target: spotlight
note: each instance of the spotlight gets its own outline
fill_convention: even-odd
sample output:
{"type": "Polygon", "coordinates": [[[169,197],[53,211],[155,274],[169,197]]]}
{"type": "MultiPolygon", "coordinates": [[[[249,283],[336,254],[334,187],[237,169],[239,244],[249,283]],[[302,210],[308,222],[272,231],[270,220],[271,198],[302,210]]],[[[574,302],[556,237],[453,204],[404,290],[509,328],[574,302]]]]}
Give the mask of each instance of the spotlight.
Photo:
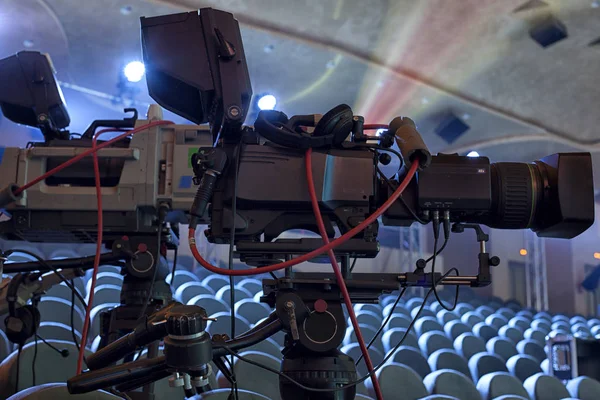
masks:
{"type": "Polygon", "coordinates": [[[526,249],[523,248],[519,250],[519,254],[522,256],[526,256],[528,253],[526,249]]]}
{"type": "Polygon", "coordinates": [[[257,103],[260,110],[273,110],[275,107],[277,102],[275,96],[268,94],[259,98],[258,103],[257,103]]]}
{"type": "Polygon", "coordinates": [[[467,154],[467,157],[479,157],[479,153],[476,151],[472,151],[467,154]]]}
{"type": "Polygon", "coordinates": [[[600,252],[595,252],[593,255],[595,259],[600,259],[600,252]]]}
{"type": "Polygon", "coordinates": [[[125,76],[129,82],[139,82],[143,77],[145,73],[145,67],[143,63],[139,61],[128,62],[123,71],[125,76]]]}

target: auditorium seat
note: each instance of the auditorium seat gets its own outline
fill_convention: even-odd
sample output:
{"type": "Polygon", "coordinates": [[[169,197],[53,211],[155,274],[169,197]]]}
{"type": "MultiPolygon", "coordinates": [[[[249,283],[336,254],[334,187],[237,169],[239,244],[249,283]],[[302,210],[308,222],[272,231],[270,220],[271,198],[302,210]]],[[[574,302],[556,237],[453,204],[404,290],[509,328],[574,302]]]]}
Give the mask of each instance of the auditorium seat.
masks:
{"type": "Polygon", "coordinates": [[[522,331],[524,331],[530,327],[531,321],[527,319],[522,316],[515,316],[508,321],[508,326],[519,328],[522,331]]]}
{"type": "MultiPolygon", "coordinates": [[[[55,400],[61,400],[75,398],[75,396],[70,394],[68,391],[66,383],[62,382],[61,383],[53,382],[24,389],[10,397],[6,400],[46,400],[50,399],[55,400]]],[[[95,391],[89,393],[77,395],[77,400],[110,400],[121,399],[121,397],[104,391],[95,391]]]]}
{"type": "Polygon", "coordinates": [[[533,317],[535,310],[531,308],[522,309],[521,310],[519,305],[519,307],[515,309],[517,310],[516,315],[524,318],[528,320],[529,321],[533,320],[533,317]]]}
{"type": "Polygon", "coordinates": [[[499,329],[498,334],[501,338],[502,337],[506,338],[512,341],[515,345],[520,341],[523,339],[523,332],[518,328],[505,325],[499,329]]]}
{"type": "Polygon", "coordinates": [[[592,336],[596,336],[600,334],[600,326],[593,326],[590,330],[590,332],[592,336]]]}
{"type": "Polygon", "coordinates": [[[447,323],[444,327],[444,331],[447,337],[452,341],[453,341],[459,336],[464,333],[468,333],[471,332],[471,327],[468,325],[463,323],[459,320],[455,320],[447,323]]]}
{"type": "MultiPolygon", "coordinates": [[[[215,295],[215,298],[224,301],[226,304],[231,305],[230,300],[230,288],[228,284],[218,290],[215,295]]],[[[247,298],[252,299],[254,295],[246,289],[242,288],[236,288],[234,285],[234,301],[236,301],[247,298]]]]}
{"type": "Polygon", "coordinates": [[[467,312],[474,311],[474,307],[467,303],[461,302],[456,305],[456,308],[452,311],[459,317],[467,313],[467,312]]]}
{"type": "MultiPolygon", "coordinates": [[[[377,329],[381,326],[382,320],[381,316],[376,313],[372,311],[366,310],[362,310],[355,313],[357,319],[359,324],[373,327],[377,329]]],[[[351,322],[349,318],[347,320],[348,326],[351,326],[351,322]]]]}
{"type": "MultiPolygon", "coordinates": [[[[365,343],[369,343],[375,335],[377,331],[377,327],[372,327],[367,325],[359,324],[360,329],[365,342],[365,343]]],[[[346,344],[352,344],[358,342],[354,330],[350,324],[346,330],[346,332],[343,343],[346,344]]],[[[375,348],[382,352],[383,348],[381,341],[381,336],[378,336],[376,340],[372,344],[371,348],[375,348]]]]}
{"type": "Polygon", "coordinates": [[[559,379],[553,376],[542,374],[544,373],[538,373],[526,379],[523,385],[532,400],[562,400],[571,396],[566,388],[559,379]]]}
{"type": "Polygon", "coordinates": [[[531,324],[531,328],[540,330],[546,332],[546,334],[550,332],[552,330],[550,321],[549,320],[543,319],[534,319],[531,324]]]}
{"type": "Polygon", "coordinates": [[[436,331],[439,332],[443,332],[444,330],[443,326],[438,322],[436,318],[432,317],[421,317],[416,321],[414,325],[414,329],[418,337],[428,332],[436,331]]]}
{"type": "Polygon", "coordinates": [[[508,339],[500,337],[496,337],[489,340],[486,344],[486,348],[489,353],[496,354],[506,362],[510,358],[518,353],[516,347],[514,343],[508,339]]]}
{"type": "Polygon", "coordinates": [[[400,314],[394,313],[390,318],[387,324],[386,325],[385,329],[402,328],[407,329],[411,323],[412,320],[407,316],[403,314],[400,314]]]}
{"type": "Polygon", "coordinates": [[[491,307],[487,305],[483,305],[481,306],[476,308],[475,311],[485,319],[485,318],[494,313],[494,309],[491,307]]]}
{"type": "Polygon", "coordinates": [[[246,278],[241,280],[234,286],[239,287],[241,287],[247,290],[254,295],[258,292],[262,290],[262,283],[260,280],[252,278],[246,278]]]}
{"type": "MultiPolygon", "coordinates": [[[[73,336],[72,331],[70,326],[62,323],[56,322],[47,322],[41,322],[37,330],[37,334],[41,337],[47,340],[50,339],[56,340],[73,341],[73,336]]],[[[75,334],[79,341],[81,340],[81,335],[79,331],[75,329],[75,334]]],[[[34,342],[35,337],[32,336],[27,342],[34,342]]],[[[41,343],[41,340],[38,340],[38,343],[41,343]]]]}
{"type": "MultiPolygon", "coordinates": [[[[78,354],[78,352],[72,340],[66,341],[47,339],[48,342],[60,350],[64,349],[68,350],[68,357],[63,356],[38,340],[36,361],[35,365],[36,377],[35,384],[40,385],[55,382],[65,382],[75,374],[78,354]]],[[[0,399],[5,399],[17,392],[15,388],[17,372],[17,365],[18,351],[13,351],[0,365],[0,399]]],[[[35,351],[35,343],[28,343],[23,348],[20,356],[19,367],[19,390],[33,386],[32,364],[35,351]]],[[[86,355],[91,354],[86,348],[86,355]]]]}
{"type": "MultiPolygon", "coordinates": [[[[226,311],[209,315],[211,318],[215,318],[215,321],[208,321],[207,330],[211,335],[218,334],[227,334],[229,337],[231,334],[231,316],[230,311],[226,311]]],[[[235,318],[235,335],[238,336],[250,329],[250,322],[244,318],[236,315],[235,318]]]]}
{"type": "Polygon", "coordinates": [[[394,308],[393,303],[385,306],[382,311],[382,317],[385,318],[391,313],[395,314],[399,314],[404,316],[410,319],[410,312],[405,306],[400,304],[398,305],[394,308]]]}
{"type": "MultiPolygon", "coordinates": [[[[203,393],[189,398],[191,400],[227,400],[231,398],[231,389],[227,389],[218,389],[203,393]]],[[[261,394],[248,390],[238,389],[237,394],[239,400],[271,400],[270,398],[261,394]]]]}
{"type": "Polygon", "coordinates": [[[533,357],[528,355],[519,354],[511,357],[506,361],[506,366],[509,372],[518,379],[523,382],[529,377],[542,372],[539,361],[533,357]]]}
{"type": "Polygon", "coordinates": [[[477,336],[479,337],[486,342],[492,338],[497,336],[498,332],[498,329],[488,325],[484,322],[483,323],[479,323],[474,326],[473,329],[473,333],[477,336]]]}
{"type": "Polygon", "coordinates": [[[528,398],[528,393],[524,388],[522,384],[518,379],[506,372],[493,372],[485,375],[480,378],[477,384],[477,388],[482,396],[483,400],[492,400],[498,397],[508,395],[514,395],[528,398]]]}
{"type": "Polygon", "coordinates": [[[0,329],[0,362],[3,360],[11,353],[13,349],[13,345],[8,339],[4,331],[0,329]]]}
{"type": "Polygon", "coordinates": [[[453,350],[445,349],[440,349],[431,354],[428,359],[428,362],[432,371],[435,371],[447,369],[451,369],[459,372],[468,376],[470,372],[468,364],[466,360],[453,350]]]}
{"type": "MultiPolygon", "coordinates": [[[[94,307],[105,303],[120,303],[120,296],[121,288],[120,286],[104,284],[95,287],[94,292],[93,305],[94,307]]],[[[89,294],[86,299],[86,303],[89,303],[89,294]]]]}
{"type": "Polygon", "coordinates": [[[426,377],[430,372],[431,374],[431,369],[427,360],[419,351],[413,348],[405,346],[401,346],[387,362],[391,362],[400,363],[409,367],[415,371],[422,378],[426,377]]]}
{"type": "MultiPolygon", "coordinates": [[[[38,309],[40,313],[40,321],[59,322],[69,326],[71,326],[71,301],[66,299],[48,296],[42,296],[38,305],[38,309]]],[[[83,325],[84,315],[77,303],[73,309],[73,324],[76,330],[82,331],[83,325]]]]}
{"type": "Polygon", "coordinates": [[[198,295],[209,295],[214,297],[215,293],[210,287],[206,286],[200,282],[196,281],[190,281],[183,283],[175,289],[174,294],[174,298],[181,303],[186,304],[194,297],[198,295]]]}
{"type": "MultiPolygon", "coordinates": [[[[341,347],[341,351],[349,356],[355,360],[355,362],[361,357],[362,353],[358,343],[353,343],[341,347]]],[[[382,352],[376,348],[371,347],[369,350],[369,354],[374,367],[382,362],[384,357],[382,352]]],[[[359,376],[363,376],[369,374],[365,364],[364,357],[357,366],[357,371],[359,376]]]]}
{"type": "Polygon", "coordinates": [[[424,378],[423,382],[428,391],[432,394],[432,398],[437,395],[450,396],[450,398],[454,398],[462,400],[481,400],[481,397],[477,389],[474,384],[467,375],[463,374],[452,369],[442,369],[431,373],[424,378]]]}
{"type": "Polygon", "coordinates": [[[394,348],[400,341],[404,336],[404,340],[402,343],[403,346],[408,346],[414,348],[418,350],[420,349],[415,335],[409,331],[408,334],[406,329],[402,328],[392,328],[394,329],[389,329],[384,332],[381,338],[383,349],[386,354],[394,348]]]}
{"type": "Polygon", "coordinates": [[[581,400],[596,400],[600,399],[600,383],[595,380],[585,376],[581,376],[571,380],[567,383],[566,387],[570,394],[573,398],[577,398],[581,400]]]}
{"type": "MultiPolygon", "coordinates": [[[[52,286],[46,293],[42,298],[47,297],[56,297],[70,301],[71,300],[72,292],[70,288],[62,281],[60,284],[52,286]]],[[[76,290],[81,296],[85,298],[87,293],[84,286],[83,290],[79,289],[75,285],[76,290]]]]}
{"type": "Polygon", "coordinates": [[[595,326],[600,326],[600,319],[594,318],[593,318],[589,320],[588,319],[587,323],[590,328],[590,329],[595,326]]]}
{"type": "Polygon", "coordinates": [[[515,316],[516,316],[516,313],[512,310],[506,307],[501,307],[503,308],[498,309],[494,314],[502,317],[508,321],[509,320],[515,316]]]}
{"type": "Polygon", "coordinates": [[[504,316],[495,313],[491,315],[486,318],[485,322],[488,326],[493,327],[496,331],[500,329],[503,326],[508,324],[508,320],[504,316]]]}
{"type": "Polygon", "coordinates": [[[281,346],[275,342],[271,337],[267,339],[263,340],[256,344],[245,349],[247,351],[256,351],[265,353],[270,355],[278,359],[282,359],[281,346]]]}
{"type": "Polygon", "coordinates": [[[412,319],[426,317],[436,317],[436,314],[426,306],[421,310],[420,307],[412,308],[411,313],[411,317],[412,319]]]}
{"type": "Polygon", "coordinates": [[[234,307],[235,313],[243,317],[251,323],[260,320],[269,316],[271,311],[266,304],[262,303],[257,303],[252,299],[245,298],[236,302],[234,307]]]}
{"type": "Polygon", "coordinates": [[[584,323],[578,322],[571,326],[571,332],[574,334],[578,332],[579,332],[586,335],[591,335],[590,330],[586,323],[584,323]]]}
{"type": "Polygon", "coordinates": [[[471,376],[474,382],[478,382],[481,377],[489,373],[496,372],[508,372],[505,365],[504,361],[499,356],[489,353],[479,353],[472,356],[469,361],[468,364],[471,374],[471,376]]]}
{"type": "Polygon", "coordinates": [[[570,320],[567,316],[561,314],[557,314],[552,317],[552,323],[554,323],[560,321],[566,322],[568,325],[570,320]]]}
{"type": "Polygon", "coordinates": [[[560,330],[568,332],[570,332],[570,326],[569,322],[561,320],[559,320],[552,323],[551,328],[553,330],[560,330]]]}
{"type": "Polygon", "coordinates": [[[529,339],[534,341],[543,346],[545,346],[547,333],[539,329],[532,328],[528,328],[524,333],[524,339],[529,339]]]}
{"type": "Polygon", "coordinates": [[[517,344],[517,351],[521,354],[530,355],[541,363],[546,358],[546,354],[544,349],[541,345],[534,341],[528,339],[524,339],[517,344]]]}
{"type": "MultiPolygon", "coordinates": [[[[96,288],[102,285],[112,285],[122,287],[123,283],[123,277],[120,273],[104,271],[97,274],[95,286],[96,288]]],[[[91,287],[92,279],[90,278],[86,284],[86,293],[89,293],[91,287]]]]}
{"type": "Polygon", "coordinates": [[[459,354],[467,360],[468,360],[475,354],[482,352],[486,352],[486,343],[480,338],[471,333],[464,333],[455,339],[453,346],[457,353],[459,354]]]}
{"type": "Polygon", "coordinates": [[[189,305],[197,305],[204,308],[209,316],[220,312],[229,311],[229,307],[226,303],[221,300],[218,300],[211,295],[197,295],[191,299],[186,303],[189,305]]]}
{"type": "MultiPolygon", "coordinates": [[[[237,377],[238,388],[247,390],[261,394],[273,400],[277,400],[281,399],[279,391],[279,379],[278,375],[243,361],[235,357],[234,366],[234,371],[237,377]]],[[[275,357],[268,354],[256,351],[245,351],[240,353],[241,356],[269,367],[276,370],[281,370],[280,360],[275,357]]],[[[230,387],[229,381],[219,372],[217,376],[220,388],[230,387]]]]}
{"type": "Polygon", "coordinates": [[[441,332],[427,332],[419,337],[418,341],[422,354],[428,357],[434,352],[440,349],[453,349],[452,341],[441,332]]]}
{"type": "Polygon", "coordinates": [[[543,360],[540,364],[540,367],[543,373],[546,374],[551,374],[551,372],[549,364],[549,359],[545,358],[547,359],[543,360]]]}
{"type": "MultiPolygon", "coordinates": [[[[405,365],[397,363],[386,363],[381,369],[376,372],[384,399],[392,399],[397,398],[401,392],[403,400],[417,400],[428,395],[427,389],[423,383],[421,377],[412,369],[405,365]]],[[[375,397],[375,392],[370,380],[365,382],[370,395],[375,397]]]]}
{"type": "Polygon", "coordinates": [[[170,273],[166,276],[165,282],[176,288],[180,287],[184,283],[192,281],[200,281],[200,279],[193,273],[185,269],[178,266],[177,270],[175,272],[175,276],[173,284],[171,284],[171,280],[172,274],[170,273]]]}
{"type": "Polygon", "coordinates": [[[474,325],[480,322],[483,322],[485,318],[479,313],[476,311],[470,311],[461,316],[461,321],[472,328],[474,325]]]}
{"type": "Polygon", "coordinates": [[[408,300],[407,300],[405,304],[405,308],[410,311],[411,311],[415,308],[419,309],[423,302],[424,301],[422,297],[413,297],[408,300]]]}
{"type": "Polygon", "coordinates": [[[354,304],[354,309],[355,313],[358,313],[362,311],[366,311],[374,313],[378,318],[381,323],[382,319],[382,309],[380,305],[379,304],[365,303],[354,304]]]}
{"type": "Polygon", "coordinates": [[[203,279],[202,282],[204,285],[210,287],[215,293],[223,287],[229,285],[229,278],[219,275],[209,275],[209,276],[203,279]]]}
{"type": "Polygon", "coordinates": [[[534,320],[544,320],[549,323],[551,323],[552,319],[552,317],[549,313],[544,311],[539,311],[541,312],[537,312],[534,316],[534,320]]]}
{"type": "Polygon", "coordinates": [[[579,315],[571,318],[570,318],[569,322],[571,325],[572,326],[579,323],[587,325],[587,320],[583,317],[579,315]]]}
{"type": "Polygon", "coordinates": [[[440,324],[444,325],[449,322],[454,320],[458,320],[459,318],[455,313],[445,310],[441,310],[436,314],[436,318],[440,324]]]}

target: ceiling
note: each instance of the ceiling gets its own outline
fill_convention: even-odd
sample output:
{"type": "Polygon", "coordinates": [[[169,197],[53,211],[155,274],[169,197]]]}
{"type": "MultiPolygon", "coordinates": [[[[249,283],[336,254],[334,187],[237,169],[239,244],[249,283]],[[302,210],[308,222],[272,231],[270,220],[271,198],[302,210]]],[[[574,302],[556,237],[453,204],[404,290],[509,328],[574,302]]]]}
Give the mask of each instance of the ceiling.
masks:
{"type": "MultiPolygon", "coordinates": [[[[323,113],[339,103],[346,103],[372,123],[387,123],[396,115],[406,115],[416,120],[425,140],[434,152],[465,152],[474,150],[497,161],[530,161],[558,151],[599,151],[600,147],[599,77],[600,47],[588,45],[600,36],[600,3],[590,0],[546,0],[537,8],[514,12],[525,0],[216,0],[208,1],[192,0],[0,0],[0,58],[26,48],[48,52],[52,56],[72,118],[71,131],[82,131],[93,118],[120,118],[124,104],[113,104],[110,98],[117,95],[118,76],[126,62],[140,59],[139,17],[174,13],[209,6],[233,12],[240,22],[254,93],[270,92],[278,98],[278,108],[289,114],[323,113]],[[528,29],[551,14],[563,22],[568,31],[569,37],[545,49],[529,38],[528,29]],[[451,112],[469,125],[470,129],[450,145],[434,133],[441,119],[451,112]]],[[[0,145],[13,144],[18,129],[5,120],[0,123],[0,145]]],[[[142,111],[151,101],[142,80],[136,104],[142,111]]],[[[600,185],[600,167],[595,167],[597,180],[600,185]]],[[[35,136],[36,132],[28,129],[24,135],[35,136]]],[[[596,165],[600,165],[600,157],[595,156],[596,165]]]]}

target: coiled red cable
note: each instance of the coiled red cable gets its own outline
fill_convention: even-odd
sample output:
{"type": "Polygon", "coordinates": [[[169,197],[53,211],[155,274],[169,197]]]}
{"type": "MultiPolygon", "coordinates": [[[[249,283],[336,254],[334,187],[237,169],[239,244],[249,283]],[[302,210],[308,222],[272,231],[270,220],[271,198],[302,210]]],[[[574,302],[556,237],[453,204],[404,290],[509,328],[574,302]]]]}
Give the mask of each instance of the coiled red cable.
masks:
{"type": "MultiPolygon", "coordinates": [[[[383,400],[381,389],[377,377],[373,372],[373,365],[366,345],[360,329],[358,321],[354,312],[353,305],[342,274],[334,253],[330,248],[328,255],[339,287],[345,304],[360,348],[368,370],[370,374],[374,389],[378,400],[383,400]]],[[[325,244],[330,243],[319,206],[318,199],[315,191],[313,174],[312,169],[312,149],[310,148],[306,151],[305,158],[305,162],[307,181],[309,193],[313,210],[320,234],[325,244]]]]}

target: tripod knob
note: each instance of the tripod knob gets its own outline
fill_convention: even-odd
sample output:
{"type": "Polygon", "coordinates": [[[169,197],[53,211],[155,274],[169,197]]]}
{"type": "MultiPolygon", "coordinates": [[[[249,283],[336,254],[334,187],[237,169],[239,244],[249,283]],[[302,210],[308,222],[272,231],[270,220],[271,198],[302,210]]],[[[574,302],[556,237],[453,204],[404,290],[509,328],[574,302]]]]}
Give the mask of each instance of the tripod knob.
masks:
{"type": "Polygon", "coordinates": [[[166,316],[166,324],[167,334],[173,336],[185,336],[196,335],[205,331],[207,323],[207,312],[201,307],[193,305],[179,305],[172,308],[172,309],[166,316]]]}

